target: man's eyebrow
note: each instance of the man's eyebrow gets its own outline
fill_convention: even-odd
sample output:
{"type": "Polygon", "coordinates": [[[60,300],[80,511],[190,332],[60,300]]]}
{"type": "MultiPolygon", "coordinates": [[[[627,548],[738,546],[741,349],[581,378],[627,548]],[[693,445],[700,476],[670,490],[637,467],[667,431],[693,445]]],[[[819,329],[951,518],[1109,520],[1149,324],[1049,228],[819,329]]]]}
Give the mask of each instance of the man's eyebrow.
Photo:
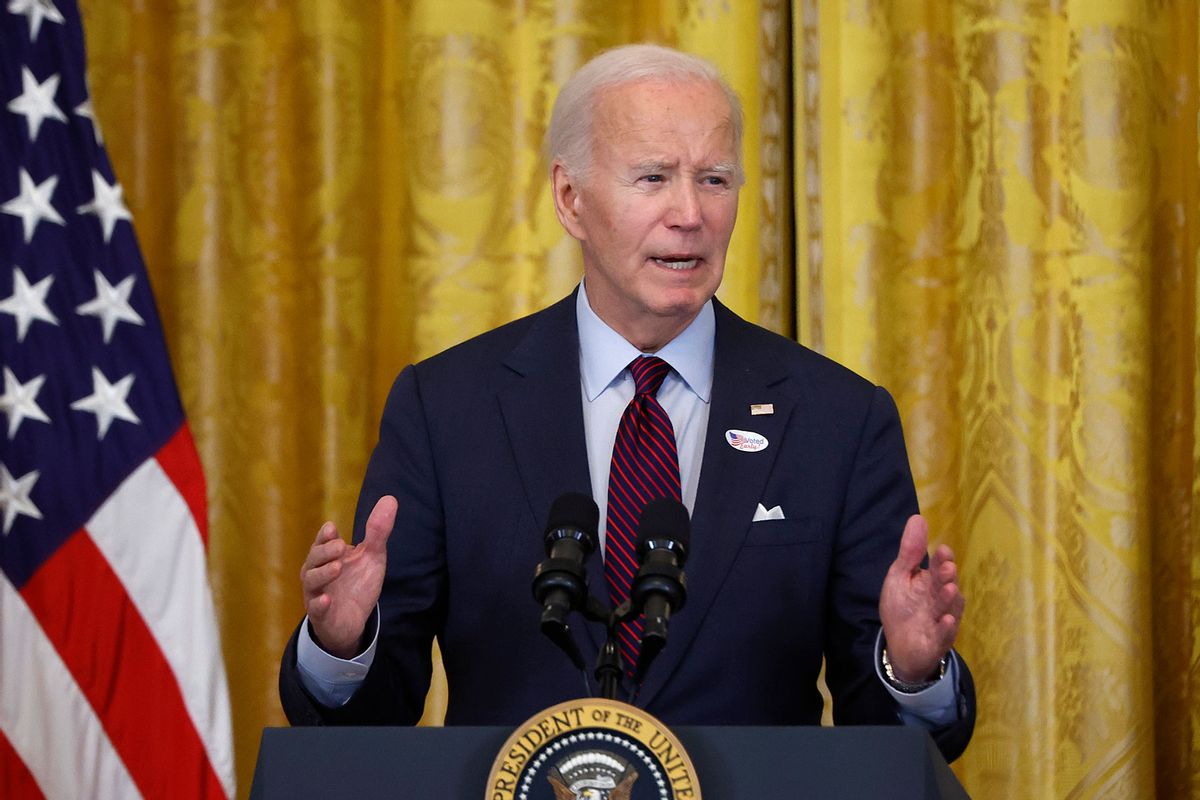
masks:
{"type": "MultiPolygon", "coordinates": [[[[630,165],[630,170],[642,173],[651,173],[668,171],[677,168],[677,162],[670,162],[662,160],[647,160],[630,165]]],[[[734,175],[738,170],[736,162],[719,162],[714,164],[701,166],[696,172],[725,174],[734,175]]]]}
{"type": "Polygon", "coordinates": [[[660,160],[646,160],[632,165],[631,170],[639,172],[662,172],[673,168],[676,164],[660,160]]]}

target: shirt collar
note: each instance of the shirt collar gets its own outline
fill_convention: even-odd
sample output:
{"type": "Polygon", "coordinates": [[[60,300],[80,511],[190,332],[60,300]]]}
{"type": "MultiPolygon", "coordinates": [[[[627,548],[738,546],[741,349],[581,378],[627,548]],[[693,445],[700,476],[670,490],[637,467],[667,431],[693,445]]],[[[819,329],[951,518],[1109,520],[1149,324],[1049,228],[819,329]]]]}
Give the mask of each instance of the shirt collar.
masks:
{"type": "MultiPolygon", "coordinates": [[[[587,398],[590,403],[614,382],[633,359],[643,354],[596,315],[587,299],[585,287],[582,280],[577,294],[576,311],[580,345],[581,376],[587,398]]],[[[715,338],[715,316],[710,299],[702,308],[692,323],[666,345],[654,354],[668,362],[672,368],[703,402],[708,403],[711,395],[715,338]]]]}

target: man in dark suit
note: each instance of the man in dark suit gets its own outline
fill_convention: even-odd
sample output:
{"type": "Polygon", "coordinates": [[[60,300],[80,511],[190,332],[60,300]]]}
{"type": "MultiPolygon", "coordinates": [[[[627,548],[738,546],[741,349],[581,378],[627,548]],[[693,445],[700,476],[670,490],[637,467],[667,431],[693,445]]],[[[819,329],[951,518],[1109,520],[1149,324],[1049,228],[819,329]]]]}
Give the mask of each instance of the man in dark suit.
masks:
{"type": "MultiPolygon", "coordinates": [[[[322,527],[301,572],[307,616],[286,649],[279,683],[285,711],[294,724],[411,724],[418,719],[429,683],[431,640],[438,638],[449,682],[448,724],[517,724],[544,706],[596,692],[595,684],[539,633],[528,584],[532,568],[543,556],[541,533],[553,498],[571,490],[590,493],[614,525],[615,439],[627,410],[647,392],[630,374],[636,359],[651,353],[667,376],[648,392],[666,415],[674,489],[692,513],[687,606],[672,618],[669,644],[636,692],[636,702],[669,724],[818,724],[823,705],[815,683],[824,657],[836,724],[916,723],[929,727],[948,759],[963,752],[974,724],[974,692],[966,665],[950,650],[964,609],[952,554],[943,544],[929,560],[895,405],[886,392],[800,345],[748,324],[714,300],[736,214],[740,178],[741,113],[735,97],[708,62],[663,48],[635,46],[609,51],[582,68],[559,93],[548,137],[557,217],[583,248],[584,282],[567,300],[403,370],[392,389],[359,500],[353,547],[341,540],[331,522],[322,527]]],[[[605,539],[605,556],[587,564],[591,586],[612,588],[621,541],[605,539]]],[[[580,638],[585,657],[594,659],[605,633],[589,623],[580,638]]]]}

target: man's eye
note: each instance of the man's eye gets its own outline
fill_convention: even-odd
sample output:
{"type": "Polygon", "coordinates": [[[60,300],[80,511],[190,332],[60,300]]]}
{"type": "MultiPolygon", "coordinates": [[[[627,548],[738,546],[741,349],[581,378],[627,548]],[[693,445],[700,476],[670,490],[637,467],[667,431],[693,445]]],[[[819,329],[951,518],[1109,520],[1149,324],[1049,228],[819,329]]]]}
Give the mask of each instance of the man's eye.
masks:
{"type": "Polygon", "coordinates": [[[707,185],[714,186],[725,186],[728,182],[725,177],[718,175],[709,175],[704,180],[707,185]]]}
{"type": "Polygon", "coordinates": [[[653,183],[661,183],[664,179],[661,174],[651,174],[643,176],[641,180],[653,183]]]}

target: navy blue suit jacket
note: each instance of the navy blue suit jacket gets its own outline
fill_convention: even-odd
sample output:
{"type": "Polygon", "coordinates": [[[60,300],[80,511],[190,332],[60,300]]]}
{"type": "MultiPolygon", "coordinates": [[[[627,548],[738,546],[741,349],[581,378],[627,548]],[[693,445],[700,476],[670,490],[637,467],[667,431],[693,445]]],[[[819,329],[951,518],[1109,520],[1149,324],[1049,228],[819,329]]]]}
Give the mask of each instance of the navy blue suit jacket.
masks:
{"type": "MultiPolygon", "coordinates": [[[[815,685],[825,656],[836,724],[896,724],[896,707],[875,673],[879,591],[906,521],[917,505],[896,407],[887,393],[837,364],[789,340],[749,324],[718,303],[712,404],[692,525],[687,604],[671,621],[669,641],[641,688],[638,704],[670,725],[711,724],[770,725],[819,724],[823,702],[815,685]],[[728,428],[758,432],[770,442],[762,452],[738,452],[725,441],[728,428]],[[786,520],[751,522],[757,504],[782,507],[786,520]],[[751,404],[773,404],[773,414],[751,416],[751,404]]],[[[541,633],[530,587],[533,568],[543,557],[544,520],[555,497],[568,490],[591,494],[582,411],[575,301],[572,297],[403,370],[392,388],[358,502],[354,540],[361,540],[366,516],[380,496],[392,493],[400,502],[380,604],[381,633],[376,657],[363,685],[342,709],[324,708],[304,691],[295,668],[295,635],[285,651],[279,689],[292,724],[412,724],[419,718],[430,680],[430,641],[438,637],[449,682],[448,724],[515,725],[549,705],[597,691],[541,633]]],[[[961,664],[960,721],[934,734],[948,759],[965,749],[974,722],[974,690],[965,664],[961,664]]],[[[590,665],[604,639],[603,629],[579,619],[575,634],[590,665]]],[[[594,556],[587,565],[593,594],[605,596],[602,561],[594,556]]]]}

